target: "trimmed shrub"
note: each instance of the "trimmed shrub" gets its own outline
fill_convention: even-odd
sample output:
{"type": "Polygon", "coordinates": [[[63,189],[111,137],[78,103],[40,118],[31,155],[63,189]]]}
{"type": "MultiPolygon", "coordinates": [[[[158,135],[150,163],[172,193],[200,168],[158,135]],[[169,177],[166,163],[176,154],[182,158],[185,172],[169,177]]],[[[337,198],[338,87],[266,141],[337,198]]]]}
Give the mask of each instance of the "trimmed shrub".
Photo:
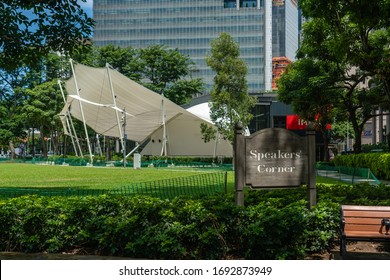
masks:
{"type": "Polygon", "coordinates": [[[339,204],[390,205],[390,186],[373,187],[368,185],[346,186],[332,186],[318,185],[318,205],[311,210],[307,210],[307,203],[305,199],[305,188],[250,192],[246,195],[246,207],[241,207],[234,204],[231,194],[197,199],[180,197],[171,201],[143,196],[131,197],[109,195],[78,197],[47,197],[27,196],[0,201],[0,250],[5,251],[61,253],[78,251],[90,254],[121,256],[136,258],[159,259],[301,259],[310,253],[319,252],[331,249],[339,237],[339,204]]]}
{"type": "Polygon", "coordinates": [[[363,153],[359,154],[353,154],[337,156],[333,159],[336,166],[341,166],[358,167],[369,168],[377,178],[385,180],[390,180],[390,153],[363,153]]]}

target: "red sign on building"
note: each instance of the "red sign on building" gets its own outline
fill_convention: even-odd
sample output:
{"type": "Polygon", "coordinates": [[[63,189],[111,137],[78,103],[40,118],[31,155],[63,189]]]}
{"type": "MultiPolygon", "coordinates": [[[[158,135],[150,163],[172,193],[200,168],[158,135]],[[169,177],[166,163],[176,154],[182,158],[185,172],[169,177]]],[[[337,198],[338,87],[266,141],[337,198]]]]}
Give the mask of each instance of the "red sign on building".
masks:
{"type": "MultiPolygon", "coordinates": [[[[301,119],[300,119],[298,115],[287,115],[286,118],[286,129],[291,130],[305,130],[307,125],[307,122],[301,119]]],[[[326,128],[328,130],[332,129],[331,128],[331,126],[329,123],[326,128]]]]}

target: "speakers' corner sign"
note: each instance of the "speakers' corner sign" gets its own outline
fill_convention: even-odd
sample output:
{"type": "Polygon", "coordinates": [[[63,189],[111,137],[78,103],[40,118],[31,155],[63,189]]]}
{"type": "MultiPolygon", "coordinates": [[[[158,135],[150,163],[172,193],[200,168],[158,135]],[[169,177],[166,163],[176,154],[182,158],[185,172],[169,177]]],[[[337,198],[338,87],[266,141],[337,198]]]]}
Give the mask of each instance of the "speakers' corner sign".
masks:
{"type": "Polygon", "coordinates": [[[309,208],[316,205],[315,144],[315,133],[311,127],[307,129],[305,136],[300,136],[289,130],[282,128],[269,128],[261,130],[250,136],[244,136],[242,133],[242,125],[237,123],[235,133],[234,147],[235,191],[235,197],[237,205],[244,205],[244,194],[243,190],[244,186],[249,186],[254,189],[271,188],[285,188],[298,187],[303,184],[307,184],[309,208]]]}
{"type": "Polygon", "coordinates": [[[269,128],[261,130],[250,136],[246,137],[245,146],[245,181],[247,185],[253,188],[286,187],[297,187],[307,182],[307,158],[308,160],[305,138],[285,129],[279,128],[269,128]]]}

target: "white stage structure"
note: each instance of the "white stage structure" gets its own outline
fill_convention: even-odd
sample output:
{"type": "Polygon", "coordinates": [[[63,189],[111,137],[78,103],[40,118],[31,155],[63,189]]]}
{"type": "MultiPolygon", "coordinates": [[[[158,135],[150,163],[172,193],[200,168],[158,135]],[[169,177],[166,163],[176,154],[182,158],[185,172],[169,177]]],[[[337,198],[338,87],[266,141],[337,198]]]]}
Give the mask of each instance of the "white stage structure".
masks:
{"type": "Polygon", "coordinates": [[[96,133],[107,136],[118,137],[121,141],[123,151],[124,139],[135,141],[139,145],[126,156],[128,156],[140,146],[145,146],[140,153],[144,155],[189,156],[224,156],[231,157],[233,150],[229,142],[223,139],[218,139],[214,142],[204,143],[200,130],[200,124],[207,121],[189,112],[167,99],[162,95],[156,93],[131,80],[108,65],[102,68],[94,68],[71,61],[73,76],[65,82],[65,87],[68,94],[65,105],[60,114],[65,131],[73,139],[77,139],[72,128],[71,116],[83,122],[91,161],[93,160],[90,141],[86,132],[89,125],[96,133]]]}

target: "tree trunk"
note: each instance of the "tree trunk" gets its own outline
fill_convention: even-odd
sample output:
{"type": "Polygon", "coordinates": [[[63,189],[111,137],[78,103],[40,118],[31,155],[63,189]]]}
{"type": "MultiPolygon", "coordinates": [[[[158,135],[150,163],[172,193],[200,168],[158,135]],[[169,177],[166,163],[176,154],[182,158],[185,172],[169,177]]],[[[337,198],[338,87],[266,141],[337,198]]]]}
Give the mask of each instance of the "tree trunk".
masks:
{"type": "Polygon", "coordinates": [[[361,138],[362,128],[361,130],[358,126],[352,125],[354,126],[355,142],[353,146],[354,148],[354,153],[359,154],[357,153],[361,153],[362,149],[362,143],[361,138]]]}
{"type": "Polygon", "coordinates": [[[110,141],[110,137],[106,136],[104,137],[106,144],[105,143],[106,149],[106,161],[110,161],[111,160],[111,156],[110,141]]]}
{"type": "Polygon", "coordinates": [[[32,128],[32,157],[35,157],[35,128],[32,128]]]}
{"type": "Polygon", "coordinates": [[[9,143],[10,153],[11,151],[10,158],[11,160],[15,159],[15,149],[14,144],[12,140],[10,140],[9,143]]]}
{"type": "Polygon", "coordinates": [[[40,134],[42,145],[42,149],[43,157],[46,158],[47,158],[48,154],[47,147],[47,141],[44,136],[43,129],[43,127],[41,127],[40,130],[40,134]]]}
{"type": "Polygon", "coordinates": [[[51,139],[53,147],[52,146],[53,154],[55,155],[59,155],[59,138],[55,133],[51,132],[51,139]]]}
{"type": "Polygon", "coordinates": [[[322,159],[326,162],[329,162],[330,161],[328,147],[329,147],[329,143],[328,138],[327,131],[326,129],[322,131],[322,135],[324,144],[324,159],[322,159]]]}

